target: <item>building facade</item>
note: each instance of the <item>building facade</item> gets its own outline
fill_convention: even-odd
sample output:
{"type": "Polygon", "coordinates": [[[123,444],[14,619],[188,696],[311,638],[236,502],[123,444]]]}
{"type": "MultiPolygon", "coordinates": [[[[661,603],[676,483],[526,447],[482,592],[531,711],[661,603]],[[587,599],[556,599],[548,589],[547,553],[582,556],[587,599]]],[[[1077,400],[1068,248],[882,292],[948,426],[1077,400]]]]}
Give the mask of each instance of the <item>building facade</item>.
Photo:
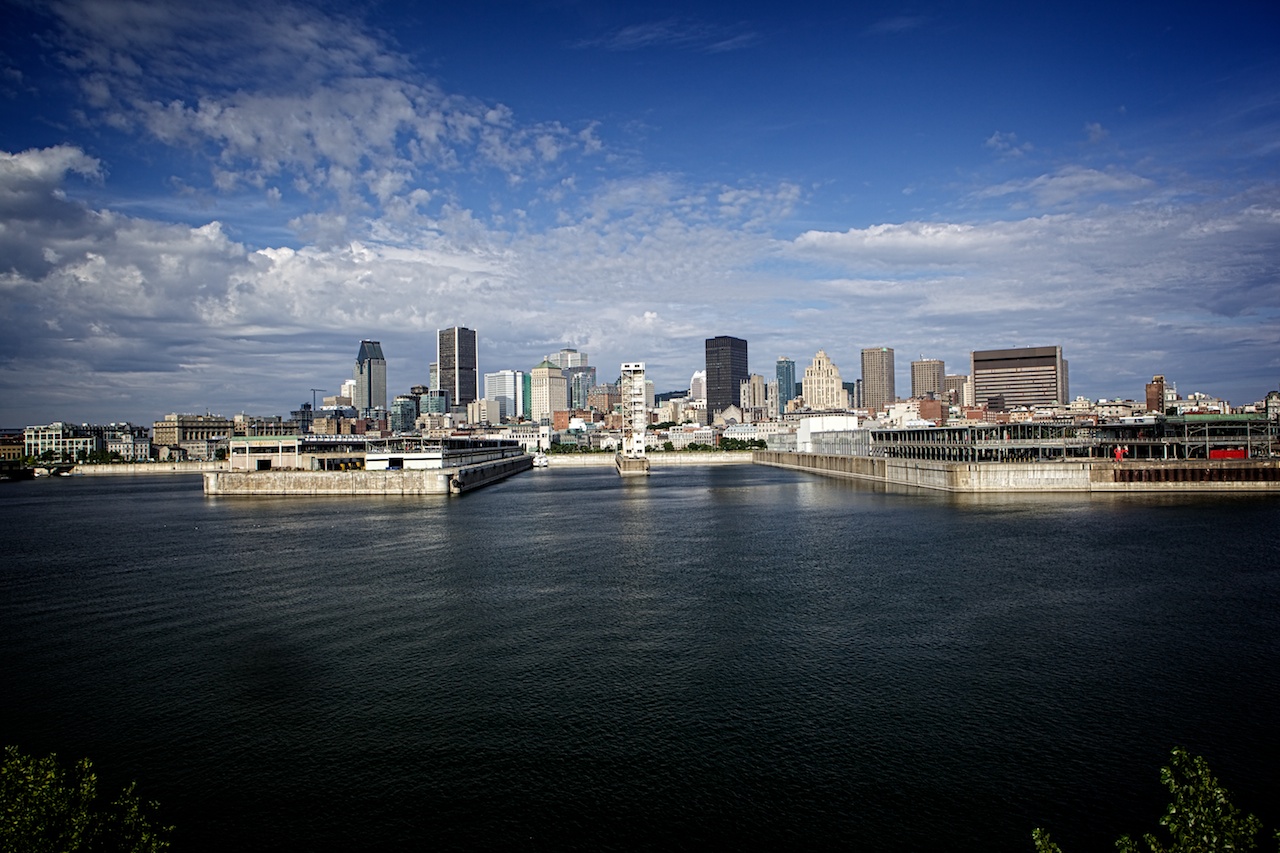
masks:
{"type": "Polygon", "coordinates": [[[864,407],[873,413],[885,411],[888,405],[896,401],[894,351],[891,347],[871,347],[862,349],[861,354],[864,407]]]}
{"type": "Polygon", "coordinates": [[[788,403],[795,397],[796,371],[794,361],[784,356],[780,356],[776,362],[775,375],[777,386],[776,410],[780,413],[785,411],[788,403]]]}
{"type": "Polygon", "coordinates": [[[379,341],[362,340],[357,354],[353,377],[355,385],[352,404],[363,417],[369,410],[387,410],[386,381],[386,361],[379,341]]]}
{"type": "Polygon", "coordinates": [[[555,412],[567,411],[567,383],[561,368],[546,359],[530,370],[531,380],[531,407],[530,418],[533,423],[551,425],[555,412]]]}
{"type": "Polygon", "coordinates": [[[805,369],[802,380],[802,396],[808,408],[815,411],[840,411],[847,410],[849,406],[848,395],[844,387],[838,368],[827,355],[824,350],[819,350],[810,365],[805,369]]]}
{"type": "Polygon", "coordinates": [[[1007,411],[1016,407],[1032,407],[1067,403],[1069,399],[1068,362],[1063,358],[1061,346],[1047,346],[981,351],[972,351],[971,356],[971,373],[974,389],[975,403],[997,411],[1007,411]]]}
{"type": "Polygon", "coordinates": [[[596,367],[584,364],[563,368],[568,384],[569,394],[569,407],[574,410],[583,410],[587,408],[590,389],[596,385],[597,381],[596,367]]]}
{"type": "Polygon", "coordinates": [[[562,369],[566,369],[587,366],[588,364],[588,355],[571,348],[563,348],[557,353],[547,355],[544,360],[548,361],[562,369]]]}
{"type": "Polygon", "coordinates": [[[973,386],[969,375],[954,374],[944,376],[944,392],[950,404],[958,406],[974,406],[973,386]]]}
{"type": "Polygon", "coordinates": [[[525,416],[525,375],[523,371],[511,370],[503,370],[484,374],[485,386],[485,399],[496,402],[499,407],[499,416],[502,421],[514,420],[525,416]]]}
{"type": "Polygon", "coordinates": [[[437,363],[438,367],[438,388],[446,392],[449,406],[462,408],[479,397],[479,383],[477,337],[476,331],[463,327],[452,327],[438,331],[437,363]]]}
{"type": "Polygon", "coordinates": [[[718,336],[705,340],[706,397],[708,414],[712,415],[729,407],[740,405],[741,384],[748,379],[748,346],[746,340],[728,336],[718,336]]]}
{"type": "Polygon", "coordinates": [[[932,397],[936,399],[941,399],[945,392],[945,366],[943,361],[938,359],[922,359],[911,362],[912,398],[918,398],[932,397]]]}

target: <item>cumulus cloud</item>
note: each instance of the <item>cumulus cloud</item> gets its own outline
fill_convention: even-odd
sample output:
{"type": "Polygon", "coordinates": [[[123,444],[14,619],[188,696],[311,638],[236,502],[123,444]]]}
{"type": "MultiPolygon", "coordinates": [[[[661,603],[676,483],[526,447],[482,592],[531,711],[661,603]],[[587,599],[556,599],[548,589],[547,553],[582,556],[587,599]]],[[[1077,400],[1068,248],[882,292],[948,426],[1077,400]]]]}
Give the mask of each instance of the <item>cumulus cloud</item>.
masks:
{"type": "Polygon", "coordinates": [[[566,154],[590,155],[602,149],[594,127],[572,128],[556,122],[520,123],[508,107],[448,93],[414,71],[402,56],[385,48],[385,37],[349,19],[328,18],[292,5],[255,6],[218,0],[199,4],[157,4],[129,0],[108,4],[79,0],[60,0],[49,6],[61,22],[65,64],[77,74],[93,118],[124,130],[142,130],[166,145],[210,153],[212,185],[222,193],[244,187],[291,186],[303,193],[329,193],[340,207],[387,205],[399,192],[431,187],[441,176],[466,170],[494,170],[516,183],[533,174],[564,168],[566,154]]]}

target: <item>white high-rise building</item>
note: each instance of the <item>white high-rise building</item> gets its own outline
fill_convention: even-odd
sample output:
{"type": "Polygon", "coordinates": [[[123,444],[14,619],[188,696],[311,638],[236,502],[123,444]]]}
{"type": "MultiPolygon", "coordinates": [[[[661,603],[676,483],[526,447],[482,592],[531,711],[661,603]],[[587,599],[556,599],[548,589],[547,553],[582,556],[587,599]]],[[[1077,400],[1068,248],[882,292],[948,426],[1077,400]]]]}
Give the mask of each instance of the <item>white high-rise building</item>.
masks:
{"type": "Polygon", "coordinates": [[[563,348],[557,353],[547,355],[544,360],[549,362],[563,369],[588,366],[588,355],[571,348],[563,348]]]}
{"type": "Polygon", "coordinates": [[[521,416],[525,409],[524,392],[524,372],[515,370],[501,370],[496,372],[484,374],[485,400],[497,402],[499,407],[499,416],[502,421],[513,420],[521,416]]]}
{"type": "Polygon", "coordinates": [[[692,401],[706,400],[706,370],[700,370],[694,372],[690,380],[690,386],[689,399],[692,401]]]}

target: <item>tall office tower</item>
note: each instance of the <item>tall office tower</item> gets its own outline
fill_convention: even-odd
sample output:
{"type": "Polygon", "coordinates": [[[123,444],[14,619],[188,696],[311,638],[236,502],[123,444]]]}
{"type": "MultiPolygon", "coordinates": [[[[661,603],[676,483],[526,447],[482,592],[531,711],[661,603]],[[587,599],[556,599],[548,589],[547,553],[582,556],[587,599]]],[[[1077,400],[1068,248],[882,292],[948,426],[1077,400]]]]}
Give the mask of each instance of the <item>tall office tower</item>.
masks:
{"type": "Polygon", "coordinates": [[[447,393],[450,407],[464,407],[479,397],[479,379],[477,349],[477,336],[475,331],[464,327],[454,327],[438,331],[438,350],[437,354],[440,388],[447,393]]]}
{"type": "Polygon", "coordinates": [[[555,412],[567,410],[567,383],[561,368],[545,359],[531,370],[531,411],[530,418],[533,423],[550,425],[555,412]]]}
{"type": "Polygon", "coordinates": [[[781,355],[777,360],[775,373],[777,386],[777,413],[786,412],[786,406],[795,396],[795,361],[781,355]]]}
{"type": "Polygon", "coordinates": [[[485,400],[498,403],[500,420],[513,420],[523,415],[525,407],[524,394],[524,371],[502,370],[495,373],[484,373],[485,400]]]}
{"type": "Polygon", "coordinates": [[[950,404],[958,406],[974,406],[973,386],[969,375],[945,375],[944,380],[944,392],[950,404]]]}
{"type": "Polygon", "coordinates": [[[353,374],[355,386],[352,404],[360,416],[364,416],[367,410],[378,409],[387,410],[386,385],[386,363],[379,341],[362,340],[360,345],[353,374]]]}
{"type": "Polygon", "coordinates": [[[934,398],[941,398],[945,389],[945,370],[944,361],[937,359],[925,359],[922,354],[921,360],[911,362],[912,398],[923,398],[932,394],[934,398]]]}
{"type": "Polygon", "coordinates": [[[971,352],[971,368],[976,404],[1006,410],[1020,406],[1031,407],[1065,403],[1069,401],[1068,363],[1062,356],[1062,346],[1047,346],[971,352]]]}
{"type": "Polygon", "coordinates": [[[1163,414],[1165,410],[1165,394],[1166,384],[1164,375],[1154,375],[1152,381],[1146,385],[1146,409],[1148,413],[1163,414]]]}
{"type": "Polygon", "coordinates": [[[706,400],[706,370],[694,371],[690,379],[689,400],[691,401],[706,400]]]}
{"type": "Polygon", "coordinates": [[[864,406],[874,414],[885,410],[888,405],[896,401],[894,357],[894,349],[887,347],[863,348],[861,352],[862,368],[863,396],[864,406]]]}
{"type": "Polygon", "coordinates": [[[565,369],[588,366],[588,355],[571,348],[563,348],[557,353],[548,355],[543,359],[563,369],[565,369]]]}
{"type": "Polygon", "coordinates": [[[819,411],[846,410],[848,406],[848,398],[838,369],[823,350],[819,350],[810,365],[804,371],[802,382],[802,394],[805,404],[810,410],[819,411]]]}
{"type": "Polygon", "coordinates": [[[434,361],[429,364],[429,375],[428,379],[427,390],[432,391],[436,391],[440,390],[439,363],[434,361]]]}
{"type": "Polygon", "coordinates": [[[706,409],[711,418],[731,405],[740,405],[740,384],[748,378],[748,341],[728,336],[718,336],[705,340],[706,378],[706,409]]]}
{"type": "Polygon", "coordinates": [[[596,384],[596,367],[583,364],[562,369],[568,383],[569,395],[569,407],[573,410],[585,410],[587,406],[587,399],[590,388],[596,384]]]}

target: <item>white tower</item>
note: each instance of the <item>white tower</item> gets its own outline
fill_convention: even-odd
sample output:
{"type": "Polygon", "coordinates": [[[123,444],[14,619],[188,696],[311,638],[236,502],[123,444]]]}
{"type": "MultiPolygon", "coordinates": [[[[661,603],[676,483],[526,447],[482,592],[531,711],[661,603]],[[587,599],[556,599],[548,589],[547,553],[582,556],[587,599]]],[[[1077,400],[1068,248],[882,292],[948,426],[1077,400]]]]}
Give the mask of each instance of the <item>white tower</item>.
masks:
{"type": "Polygon", "coordinates": [[[646,397],[645,362],[633,362],[621,364],[621,388],[622,406],[626,419],[624,428],[622,450],[615,459],[619,475],[647,474],[649,469],[645,448],[645,438],[648,422],[648,409],[646,397]]]}

